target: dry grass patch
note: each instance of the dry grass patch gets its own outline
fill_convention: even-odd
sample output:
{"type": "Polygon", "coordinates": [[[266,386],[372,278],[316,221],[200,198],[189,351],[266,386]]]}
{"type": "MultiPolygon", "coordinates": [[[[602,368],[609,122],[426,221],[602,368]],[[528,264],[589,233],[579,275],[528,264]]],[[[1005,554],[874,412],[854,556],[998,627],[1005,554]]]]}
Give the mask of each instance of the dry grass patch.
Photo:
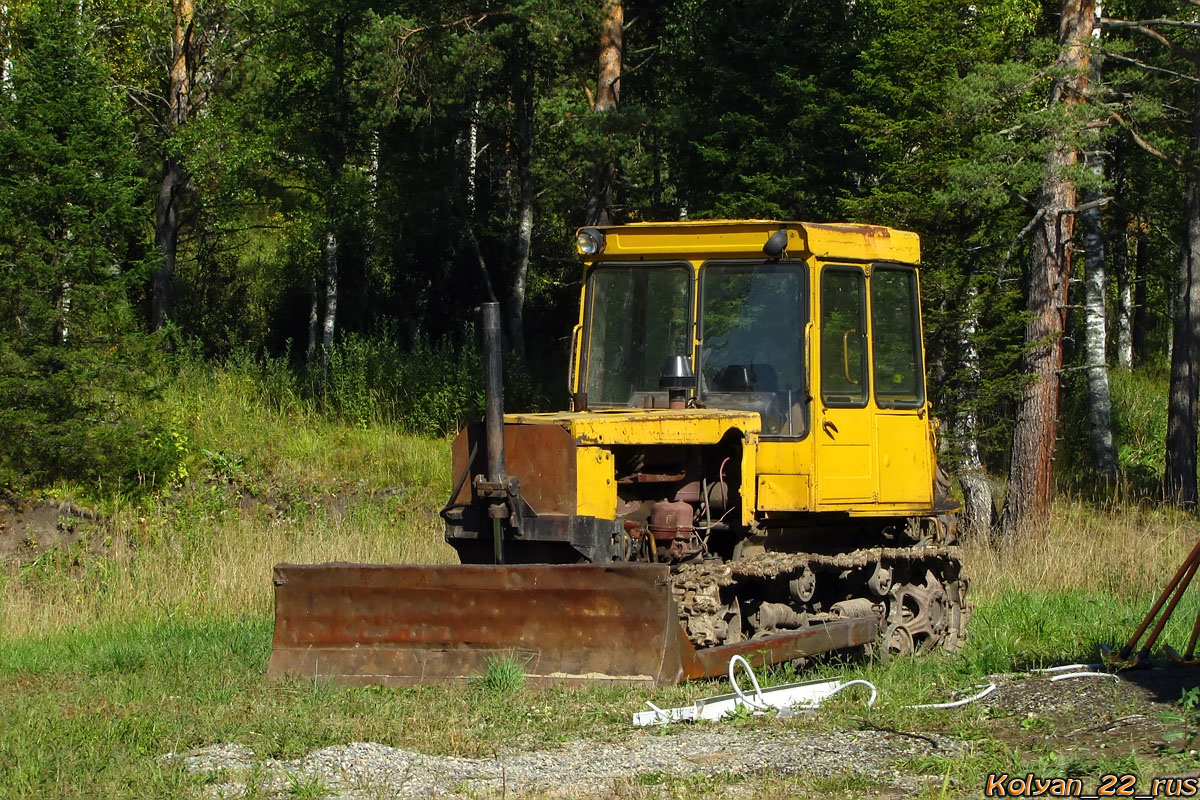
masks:
{"type": "Polygon", "coordinates": [[[1186,557],[1200,533],[1194,516],[1172,509],[1127,505],[1103,510],[1077,500],[1060,500],[1054,504],[1053,516],[1047,525],[1032,528],[1018,538],[993,545],[981,537],[970,540],[964,545],[964,559],[977,597],[993,597],[1009,591],[1026,591],[1032,588],[1045,592],[1102,591],[1116,598],[1137,599],[1158,591],[1186,557]]]}

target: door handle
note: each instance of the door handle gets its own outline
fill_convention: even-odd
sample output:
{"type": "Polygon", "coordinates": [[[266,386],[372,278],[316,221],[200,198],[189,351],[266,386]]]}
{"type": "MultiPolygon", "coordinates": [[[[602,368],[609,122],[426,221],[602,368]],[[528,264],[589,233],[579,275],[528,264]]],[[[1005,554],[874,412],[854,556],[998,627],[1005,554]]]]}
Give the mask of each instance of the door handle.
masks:
{"type": "Polygon", "coordinates": [[[827,435],[828,435],[833,439],[835,434],[839,433],[837,426],[832,422],[827,419],[823,419],[822,426],[827,435]]]}

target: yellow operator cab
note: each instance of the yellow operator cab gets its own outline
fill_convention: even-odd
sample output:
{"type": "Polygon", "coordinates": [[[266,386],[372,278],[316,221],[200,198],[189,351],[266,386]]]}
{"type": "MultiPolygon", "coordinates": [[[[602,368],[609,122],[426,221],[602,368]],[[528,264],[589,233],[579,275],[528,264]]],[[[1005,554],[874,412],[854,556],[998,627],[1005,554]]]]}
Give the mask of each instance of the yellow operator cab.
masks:
{"type": "Polygon", "coordinates": [[[925,512],[932,508],[936,466],[925,381],[919,293],[920,240],[916,234],[877,226],[752,220],[649,223],[580,230],[576,241],[586,267],[579,322],[574,331],[571,388],[577,409],[614,413],[612,437],[672,404],[660,370],[671,357],[682,356],[691,374],[678,377],[684,408],[750,412],[761,419],[753,454],[743,454],[742,474],[752,481],[754,501],[743,506],[744,516],[778,516],[780,512],[844,511],[854,515],[902,515],[925,512]]]}

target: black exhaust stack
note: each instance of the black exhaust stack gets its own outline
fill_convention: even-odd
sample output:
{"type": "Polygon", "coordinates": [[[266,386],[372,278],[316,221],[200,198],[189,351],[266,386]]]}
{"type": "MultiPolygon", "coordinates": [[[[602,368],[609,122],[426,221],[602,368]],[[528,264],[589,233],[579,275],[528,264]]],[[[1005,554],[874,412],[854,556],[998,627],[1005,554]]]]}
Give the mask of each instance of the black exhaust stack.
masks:
{"type": "Polygon", "coordinates": [[[499,304],[495,302],[486,302],[481,305],[486,406],[485,404],[485,423],[488,479],[487,493],[491,501],[488,512],[493,522],[493,531],[495,563],[503,564],[503,527],[500,520],[509,517],[508,496],[508,482],[505,470],[501,328],[499,304]]]}
{"type": "Polygon", "coordinates": [[[503,395],[501,327],[498,302],[487,302],[482,305],[482,322],[486,403],[485,414],[488,477],[490,482],[503,486],[506,482],[503,425],[503,395]]]}

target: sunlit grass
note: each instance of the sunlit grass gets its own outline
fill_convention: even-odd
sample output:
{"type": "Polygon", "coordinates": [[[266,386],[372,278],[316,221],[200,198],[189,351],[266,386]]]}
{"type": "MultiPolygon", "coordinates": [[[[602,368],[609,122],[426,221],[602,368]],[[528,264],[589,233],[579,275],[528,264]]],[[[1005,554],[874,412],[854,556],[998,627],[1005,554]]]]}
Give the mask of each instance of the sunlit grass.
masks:
{"type": "Polygon", "coordinates": [[[170,614],[207,615],[268,614],[272,600],[272,566],[279,562],[449,563],[454,553],[444,542],[438,511],[449,492],[449,442],[410,435],[382,423],[354,427],[305,412],[303,406],[270,403],[255,382],[232,372],[185,376],[160,404],[161,412],[172,419],[184,456],[184,477],[173,491],[133,503],[115,498],[104,505],[100,553],[81,543],[69,552],[47,551],[31,564],[0,568],[0,632],[7,636],[39,635],[70,628],[170,614]]]}

